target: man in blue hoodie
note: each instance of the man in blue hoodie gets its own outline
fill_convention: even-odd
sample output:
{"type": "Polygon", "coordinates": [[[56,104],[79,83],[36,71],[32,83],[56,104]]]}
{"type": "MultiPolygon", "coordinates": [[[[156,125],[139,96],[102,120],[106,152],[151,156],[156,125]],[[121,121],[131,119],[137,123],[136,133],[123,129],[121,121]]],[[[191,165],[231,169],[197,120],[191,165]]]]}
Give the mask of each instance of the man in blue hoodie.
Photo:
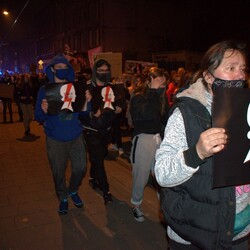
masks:
{"type": "MultiPolygon", "coordinates": [[[[75,206],[79,208],[83,206],[83,202],[77,192],[86,171],[86,154],[83,136],[83,129],[79,120],[79,112],[70,112],[66,113],[60,112],[57,114],[52,114],[48,113],[49,103],[46,97],[46,85],[41,87],[38,93],[35,111],[35,118],[39,123],[43,123],[46,136],[46,143],[48,159],[51,166],[56,194],[60,202],[58,212],[60,215],[67,214],[68,210],[68,196],[71,198],[75,206]],[[68,188],[66,184],[65,176],[68,160],[70,160],[72,170],[68,188]]],[[[63,84],[68,83],[73,83],[75,79],[75,76],[73,68],[67,59],[62,55],[57,55],[52,60],[50,64],[45,68],[45,72],[51,84],[52,83],[59,83],[63,84]]],[[[88,111],[91,97],[90,92],[86,90],[85,95],[87,103],[87,109],[88,111]]]]}

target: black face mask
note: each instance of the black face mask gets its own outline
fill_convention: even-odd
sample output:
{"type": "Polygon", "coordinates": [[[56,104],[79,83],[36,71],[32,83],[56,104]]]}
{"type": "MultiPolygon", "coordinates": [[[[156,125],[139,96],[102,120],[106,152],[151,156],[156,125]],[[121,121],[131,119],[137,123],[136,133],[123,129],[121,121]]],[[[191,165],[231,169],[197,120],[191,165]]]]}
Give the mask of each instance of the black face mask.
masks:
{"type": "Polygon", "coordinates": [[[247,81],[245,80],[225,80],[218,78],[214,77],[215,79],[212,85],[212,91],[213,91],[218,88],[224,87],[225,88],[242,88],[246,87],[247,83],[247,81]]]}
{"type": "Polygon", "coordinates": [[[106,83],[110,81],[111,79],[111,73],[110,72],[102,73],[97,73],[96,71],[96,78],[102,82],[106,83]]]}
{"type": "Polygon", "coordinates": [[[158,87],[160,88],[156,89],[157,94],[160,95],[162,94],[165,89],[165,88],[158,87]]]}

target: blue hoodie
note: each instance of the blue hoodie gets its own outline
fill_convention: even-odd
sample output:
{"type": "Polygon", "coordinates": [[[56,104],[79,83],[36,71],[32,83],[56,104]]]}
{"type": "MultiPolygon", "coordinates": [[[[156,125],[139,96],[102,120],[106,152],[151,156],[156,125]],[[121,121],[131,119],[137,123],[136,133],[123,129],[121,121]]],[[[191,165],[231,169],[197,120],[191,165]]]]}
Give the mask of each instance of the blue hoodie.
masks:
{"type": "MultiPolygon", "coordinates": [[[[79,120],[79,115],[84,116],[84,115],[88,115],[89,111],[79,113],[63,114],[50,115],[44,113],[41,107],[42,100],[46,98],[45,95],[45,88],[46,87],[42,86],[39,91],[38,93],[36,105],[35,110],[35,120],[39,122],[39,123],[43,123],[44,127],[45,134],[52,139],[60,141],[68,141],[73,140],[79,136],[82,133],[83,129],[81,124],[79,120]]],[[[90,103],[88,103],[87,111],[88,110],[90,110],[90,103]]]]}
{"type": "MultiPolygon", "coordinates": [[[[91,110],[90,101],[87,105],[87,111],[82,112],[78,113],[62,114],[45,114],[41,108],[42,100],[46,98],[45,90],[45,86],[42,86],[39,91],[37,96],[37,100],[35,108],[35,120],[39,122],[39,123],[43,123],[44,127],[45,134],[52,139],[64,142],[76,139],[82,133],[83,129],[81,123],[79,119],[79,115],[84,116],[88,115],[90,108],[91,110]]],[[[50,82],[54,82],[54,76],[50,69],[54,64],[59,63],[66,63],[69,68],[69,81],[74,81],[74,72],[72,67],[69,63],[66,58],[61,55],[58,55],[52,59],[52,62],[47,66],[45,70],[50,82]]]]}

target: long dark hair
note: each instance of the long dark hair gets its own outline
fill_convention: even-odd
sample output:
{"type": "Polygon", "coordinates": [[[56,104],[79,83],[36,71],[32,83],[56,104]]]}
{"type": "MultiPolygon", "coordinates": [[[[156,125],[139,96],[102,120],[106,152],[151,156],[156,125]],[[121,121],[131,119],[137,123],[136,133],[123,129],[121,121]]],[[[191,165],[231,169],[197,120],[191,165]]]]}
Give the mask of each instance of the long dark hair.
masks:
{"type": "Polygon", "coordinates": [[[152,78],[160,77],[165,76],[166,78],[166,84],[160,96],[161,110],[161,115],[164,115],[166,112],[166,108],[167,106],[167,111],[169,107],[166,95],[166,90],[169,79],[169,75],[163,70],[157,67],[152,67],[144,71],[143,76],[144,74],[144,83],[137,88],[134,92],[135,95],[146,95],[147,91],[149,91],[152,78]]]}
{"type": "Polygon", "coordinates": [[[203,79],[203,83],[207,88],[207,84],[204,79],[203,74],[212,73],[218,68],[222,61],[225,53],[227,51],[231,51],[233,55],[234,51],[238,51],[247,59],[246,45],[243,43],[231,40],[226,40],[218,43],[217,43],[208,49],[205,53],[202,60],[201,59],[200,67],[199,71],[195,73],[195,77],[193,78],[193,82],[195,82],[198,78],[202,77],[203,79]]]}
{"type": "Polygon", "coordinates": [[[143,95],[147,90],[150,86],[151,80],[157,77],[160,77],[165,76],[167,80],[168,78],[164,71],[161,69],[157,67],[153,67],[146,69],[143,73],[143,84],[142,84],[135,90],[135,94],[141,94],[143,95]]]}

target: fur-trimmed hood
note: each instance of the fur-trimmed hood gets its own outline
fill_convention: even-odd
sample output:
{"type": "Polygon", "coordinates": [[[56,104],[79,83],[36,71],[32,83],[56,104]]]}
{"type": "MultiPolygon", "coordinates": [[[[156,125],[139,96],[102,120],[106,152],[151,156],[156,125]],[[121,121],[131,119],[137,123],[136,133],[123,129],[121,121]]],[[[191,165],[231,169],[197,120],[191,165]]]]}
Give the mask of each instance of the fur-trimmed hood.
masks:
{"type": "Polygon", "coordinates": [[[190,87],[177,94],[177,98],[184,97],[189,97],[197,100],[206,107],[208,106],[208,102],[206,96],[207,96],[206,94],[207,90],[202,81],[202,78],[199,78],[196,82],[190,85],[190,87]]]}

